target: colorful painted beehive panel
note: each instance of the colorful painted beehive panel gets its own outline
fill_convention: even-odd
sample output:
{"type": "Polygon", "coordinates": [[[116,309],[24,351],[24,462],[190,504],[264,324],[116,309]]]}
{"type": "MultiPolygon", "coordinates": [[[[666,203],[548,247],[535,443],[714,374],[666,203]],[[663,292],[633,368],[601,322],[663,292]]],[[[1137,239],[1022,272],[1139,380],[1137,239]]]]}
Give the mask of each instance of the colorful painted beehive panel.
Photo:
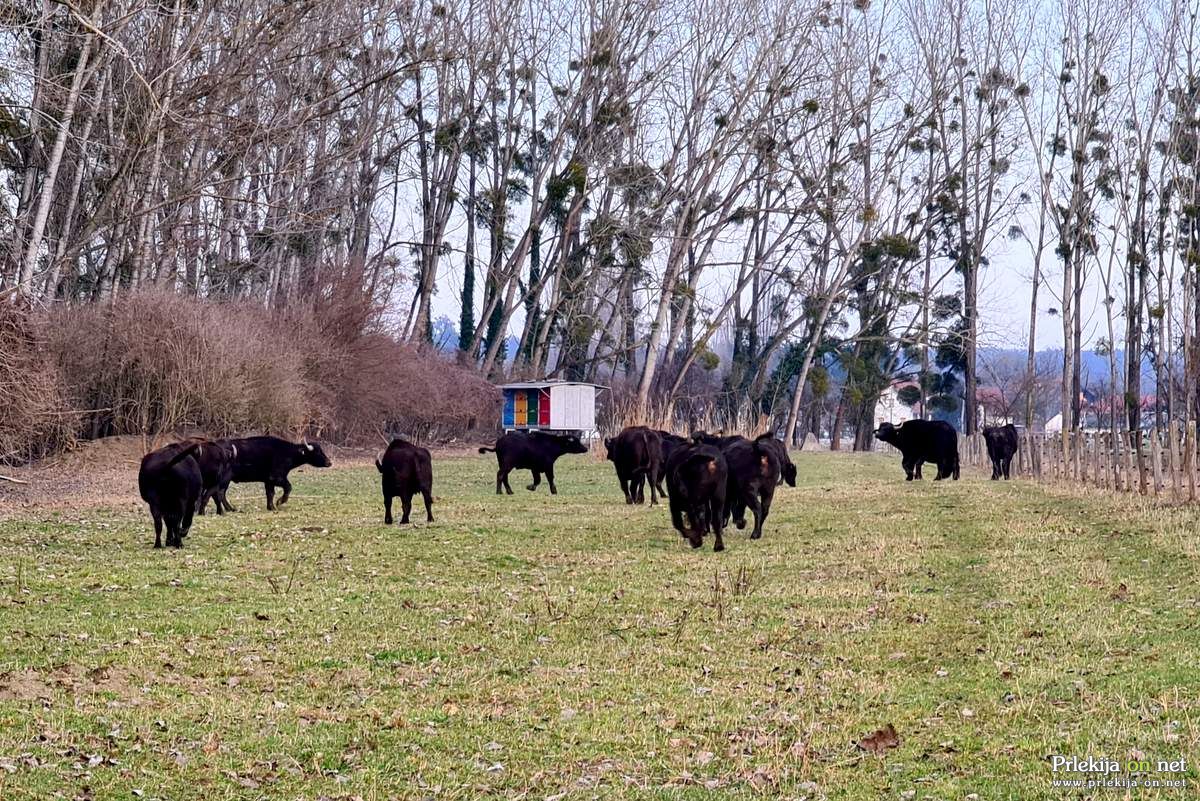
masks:
{"type": "Polygon", "coordinates": [[[526,391],[518,388],[514,393],[515,399],[514,408],[514,424],[517,426],[523,426],[528,424],[527,397],[526,391]]]}
{"type": "Polygon", "coordinates": [[[592,431],[595,427],[595,385],[566,382],[549,382],[541,384],[531,382],[502,386],[503,396],[502,425],[507,429],[541,429],[571,431],[592,431]]]}
{"type": "Polygon", "coordinates": [[[515,425],[515,391],[507,389],[504,393],[504,402],[502,416],[502,426],[510,428],[515,425]]]}

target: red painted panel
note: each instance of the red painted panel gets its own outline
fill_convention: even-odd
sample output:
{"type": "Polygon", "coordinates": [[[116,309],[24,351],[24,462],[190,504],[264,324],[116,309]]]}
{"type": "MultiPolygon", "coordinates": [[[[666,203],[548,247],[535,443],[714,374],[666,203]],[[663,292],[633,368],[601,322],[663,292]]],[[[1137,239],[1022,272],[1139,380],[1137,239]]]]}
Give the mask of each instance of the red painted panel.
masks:
{"type": "Polygon", "coordinates": [[[546,390],[539,390],[539,426],[550,426],[550,393],[546,390]]]}

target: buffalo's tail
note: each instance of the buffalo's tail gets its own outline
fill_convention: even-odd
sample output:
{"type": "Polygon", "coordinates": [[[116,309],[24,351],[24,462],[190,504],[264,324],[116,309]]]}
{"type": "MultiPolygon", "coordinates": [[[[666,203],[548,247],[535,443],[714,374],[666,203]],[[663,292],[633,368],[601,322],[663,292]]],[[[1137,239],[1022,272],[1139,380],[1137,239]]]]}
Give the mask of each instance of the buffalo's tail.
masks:
{"type": "Polygon", "coordinates": [[[202,444],[203,443],[195,442],[177,454],[167,463],[166,467],[172,467],[201,448],[202,444]]]}
{"type": "Polygon", "coordinates": [[[496,450],[495,446],[491,447],[479,447],[477,451],[481,454],[485,454],[491,452],[495,452],[496,450]]]}

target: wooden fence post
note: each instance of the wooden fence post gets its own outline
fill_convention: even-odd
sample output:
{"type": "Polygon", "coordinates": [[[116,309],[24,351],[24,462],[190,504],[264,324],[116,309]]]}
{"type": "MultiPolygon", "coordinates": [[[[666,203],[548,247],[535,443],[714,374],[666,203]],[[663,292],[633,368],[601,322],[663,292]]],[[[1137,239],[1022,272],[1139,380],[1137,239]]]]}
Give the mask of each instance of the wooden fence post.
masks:
{"type": "Polygon", "coordinates": [[[1172,419],[1168,423],[1168,470],[1170,474],[1171,494],[1172,500],[1179,500],[1181,487],[1181,478],[1179,469],[1180,461],[1178,436],[1179,432],[1177,421],[1172,419]]]}
{"type": "Polygon", "coordinates": [[[1191,502],[1196,500],[1196,480],[1195,471],[1196,439],[1196,422],[1188,419],[1186,429],[1184,448],[1184,461],[1188,493],[1188,498],[1191,502]]]}
{"type": "Polygon", "coordinates": [[[1133,492],[1135,487],[1133,472],[1133,464],[1132,455],[1129,448],[1130,440],[1126,433],[1122,433],[1118,439],[1118,445],[1121,451],[1121,457],[1124,473],[1124,489],[1128,492],[1133,492]]]}
{"type": "Polygon", "coordinates": [[[1158,439],[1158,427],[1156,426],[1150,431],[1150,458],[1151,462],[1154,466],[1153,474],[1154,482],[1154,494],[1158,495],[1163,485],[1163,466],[1161,461],[1163,456],[1158,439]]]}

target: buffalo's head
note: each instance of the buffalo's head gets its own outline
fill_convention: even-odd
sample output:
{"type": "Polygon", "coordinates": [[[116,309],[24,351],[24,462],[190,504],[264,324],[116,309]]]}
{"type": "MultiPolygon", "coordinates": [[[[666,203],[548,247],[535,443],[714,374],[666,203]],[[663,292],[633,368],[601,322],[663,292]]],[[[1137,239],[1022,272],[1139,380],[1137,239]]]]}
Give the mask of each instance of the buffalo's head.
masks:
{"type": "Polygon", "coordinates": [[[786,483],[790,487],[795,487],[797,479],[797,470],[794,463],[786,463],[782,465],[782,475],[786,483]]]}
{"type": "Polygon", "coordinates": [[[875,438],[881,441],[895,445],[898,441],[899,437],[899,429],[889,422],[885,422],[878,427],[874,432],[875,438]]]}
{"type": "Polygon", "coordinates": [[[614,449],[615,438],[607,438],[603,439],[606,450],[606,460],[613,461],[615,456],[614,449]]]}
{"type": "Polygon", "coordinates": [[[301,459],[301,463],[320,468],[330,467],[332,463],[319,444],[310,444],[305,439],[299,446],[301,459]]]}
{"type": "Polygon", "coordinates": [[[588,452],[587,446],[582,442],[578,436],[572,435],[568,435],[560,438],[564,453],[583,454],[588,452]]]}

